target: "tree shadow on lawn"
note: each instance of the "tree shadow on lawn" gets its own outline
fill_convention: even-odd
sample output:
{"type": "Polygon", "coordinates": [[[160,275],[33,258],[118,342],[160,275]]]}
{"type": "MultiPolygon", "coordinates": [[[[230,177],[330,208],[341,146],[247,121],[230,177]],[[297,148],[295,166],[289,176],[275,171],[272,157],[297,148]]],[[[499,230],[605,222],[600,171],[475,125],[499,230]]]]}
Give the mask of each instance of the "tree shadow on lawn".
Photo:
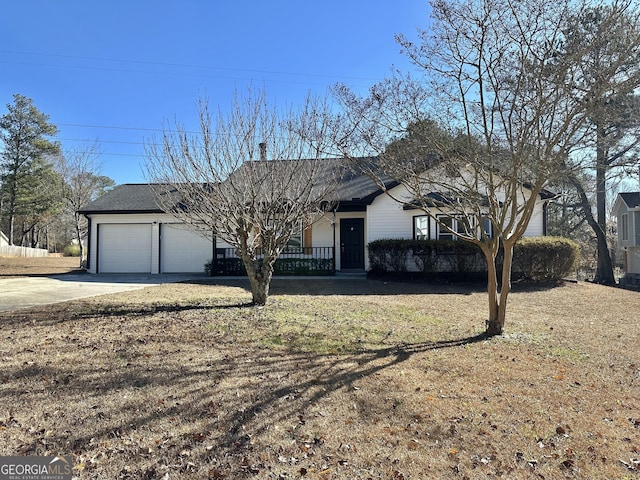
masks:
{"type": "MultiPolygon", "coordinates": [[[[145,435],[154,449],[166,439],[166,448],[157,451],[156,463],[180,464],[185,449],[200,457],[201,466],[207,467],[211,460],[211,453],[203,448],[203,440],[220,457],[244,457],[251,449],[250,438],[257,438],[275,425],[295,425],[314,407],[319,407],[324,399],[339,391],[355,391],[357,382],[384,370],[401,364],[416,354],[468,345],[488,340],[484,334],[459,339],[419,343],[364,351],[349,355],[332,355],[288,352],[238,347],[209,351],[185,363],[182,358],[173,360],[169,352],[152,359],[143,356],[123,359],[104,351],[106,356],[94,364],[90,355],[83,365],[19,366],[4,372],[5,386],[0,393],[0,401],[9,411],[21,408],[20,397],[26,393],[20,382],[29,382],[27,398],[36,396],[41,408],[61,409],[67,413],[59,417],[54,414],[31,429],[32,443],[21,445],[18,450],[44,455],[43,444],[50,451],[96,456],[101,454],[99,445],[109,443],[122,450],[116,455],[127,455],[127,448],[117,444],[121,438],[129,446],[133,439],[145,435]]],[[[127,462],[140,462],[139,452],[143,445],[133,445],[127,462]]]]}
{"type": "Polygon", "coordinates": [[[86,275],[86,271],[78,267],[77,269],[71,270],[67,272],[63,272],[55,271],[40,273],[33,273],[29,271],[22,272],[4,273],[0,273],[0,278],[8,278],[6,279],[15,278],[27,277],[40,278],[52,278],[67,279],[67,276],[72,277],[72,275],[74,280],[78,275],[83,277],[86,275]]]}
{"type": "Polygon", "coordinates": [[[107,318],[112,317],[133,317],[152,316],[159,313],[176,313],[190,311],[196,311],[229,310],[255,306],[250,302],[243,302],[220,305],[198,304],[126,304],[108,303],[93,305],[88,304],[81,300],[70,300],[70,301],[53,304],[45,307],[33,307],[4,312],[0,312],[0,327],[17,328],[26,325],[51,326],[72,321],[97,317],[107,318]]]}
{"type": "MultiPolygon", "coordinates": [[[[468,295],[472,293],[486,291],[486,284],[479,282],[442,283],[434,282],[421,282],[389,281],[365,278],[352,278],[348,279],[331,277],[322,278],[288,277],[277,277],[272,280],[269,289],[270,295],[316,295],[320,296],[337,295],[385,295],[440,294],[457,294],[468,295]]],[[[241,288],[250,292],[250,286],[248,280],[238,279],[227,279],[219,277],[202,280],[181,282],[201,285],[224,286],[241,288]]]]}
{"type": "MultiPolygon", "coordinates": [[[[438,295],[468,295],[487,292],[487,283],[482,281],[449,281],[444,279],[429,281],[411,281],[399,279],[345,278],[328,277],[324,278],[286,277],[278,277],[273,279],[270,285],[270,295],[314,295],[318,296],[341,295],[375,295],[380,296],[433,294],[438,295]]],[[[517,279],[512,282],[511,288],[513,292],[528,292],[545,291],[566,285],[566,281],[548,282],[534,282],[517,279]]],[[[201,285],[224,286],[241,288],[250,293],[250,286],[248,280],[234,278],[228,279],[218,277],[181,282],[201,285]]]]}

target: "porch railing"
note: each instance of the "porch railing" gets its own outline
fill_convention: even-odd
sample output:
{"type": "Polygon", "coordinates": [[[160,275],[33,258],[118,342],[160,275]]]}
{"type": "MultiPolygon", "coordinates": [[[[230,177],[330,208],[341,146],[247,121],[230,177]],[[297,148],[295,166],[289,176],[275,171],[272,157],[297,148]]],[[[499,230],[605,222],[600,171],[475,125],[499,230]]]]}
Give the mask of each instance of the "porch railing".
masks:
{"type": "MultiPolygon", "coordinates": [[[[335,260],[333,247],[303,247],[294,249],[290,248],[281,253],[274,266],[274,275],[335,275],[335,260]]],[[[208,264],[207,273],[212,276],[246,276],[246,270],[235,248],[217,248],[215,258],[208,264]]]]}

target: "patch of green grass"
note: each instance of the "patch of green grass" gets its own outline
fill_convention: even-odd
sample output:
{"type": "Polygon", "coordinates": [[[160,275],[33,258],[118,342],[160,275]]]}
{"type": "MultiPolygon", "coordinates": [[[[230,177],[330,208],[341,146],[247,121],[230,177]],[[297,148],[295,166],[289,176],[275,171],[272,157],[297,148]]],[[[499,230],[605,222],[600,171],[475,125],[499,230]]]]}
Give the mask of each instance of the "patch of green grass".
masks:
{"type": "Polygon", "coordinates": [[[233,334],[235,339],[264,347],[325,354],[338,353],[352,353],[370,349],[384,348],[391,345],[425,341],[432,336],[430,331],[433,326],[443,324],[443,320],[430,316],[419,310],[400,305],[390,305],[383,309],[375,306],[360,303],[347,309],[343,302],[328,302],[325,297],[308,296],[302,300],[298,297],[274,296],[266,307],[246,307],[232,308],[224,312],[216,311],[216,322],[211,326],[225,335],[233,334]],[[233,327],[229,325],[224,326],[222,316],[228,314],[234,316],[233,327]]]}
{"type": "Polygon", "coordinates": [[[589,354],[580,351],[572,348],[560,346],[549,346],[548,350],[551,356],[562,358],[574,362],[582,362],[590,358],[589,354]]]}

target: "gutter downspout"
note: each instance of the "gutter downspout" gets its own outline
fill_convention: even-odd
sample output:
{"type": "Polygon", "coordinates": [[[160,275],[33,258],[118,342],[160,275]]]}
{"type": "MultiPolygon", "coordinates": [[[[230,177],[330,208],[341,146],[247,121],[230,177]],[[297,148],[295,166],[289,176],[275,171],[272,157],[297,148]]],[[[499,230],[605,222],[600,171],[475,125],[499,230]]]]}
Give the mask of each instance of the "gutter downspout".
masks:
{"type": "MultiPolygon", "coordinates": [[[[88,220],[87,238],[86,253],[86,258],[84,267],[85,271],[89,271],[91,263],[90,261],[91,251],[91,242],[92,234],[91,236],[92,228],[92,222],[91,217],[84,213],[84,217],[88,220]]],[[[96,270],[97,268],[97,262],[96,264],[96,270]]]]}

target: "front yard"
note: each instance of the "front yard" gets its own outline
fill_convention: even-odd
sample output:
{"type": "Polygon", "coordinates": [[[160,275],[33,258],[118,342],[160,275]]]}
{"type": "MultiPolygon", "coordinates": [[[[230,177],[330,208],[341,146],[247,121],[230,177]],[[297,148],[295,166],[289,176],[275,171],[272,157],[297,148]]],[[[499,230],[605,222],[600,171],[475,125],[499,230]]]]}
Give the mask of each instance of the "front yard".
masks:
{"type": "Polygon", "coordinates": [[[569,284],[549,290],[525,289],[512,293],[505,336],[488,340],[481,337],[487,297],[481,288],[406,284],[363,280],[287,280],[273,282],[271,303],[263,308],[248,307],[251,297],[243,282],[169,285],[0,315],[0,455],[74,454],[77,478],[309,479],[568,478],[638,478],[640,450],[640,331],[638,323],[639,293],[585,284],[569,284]]]}

